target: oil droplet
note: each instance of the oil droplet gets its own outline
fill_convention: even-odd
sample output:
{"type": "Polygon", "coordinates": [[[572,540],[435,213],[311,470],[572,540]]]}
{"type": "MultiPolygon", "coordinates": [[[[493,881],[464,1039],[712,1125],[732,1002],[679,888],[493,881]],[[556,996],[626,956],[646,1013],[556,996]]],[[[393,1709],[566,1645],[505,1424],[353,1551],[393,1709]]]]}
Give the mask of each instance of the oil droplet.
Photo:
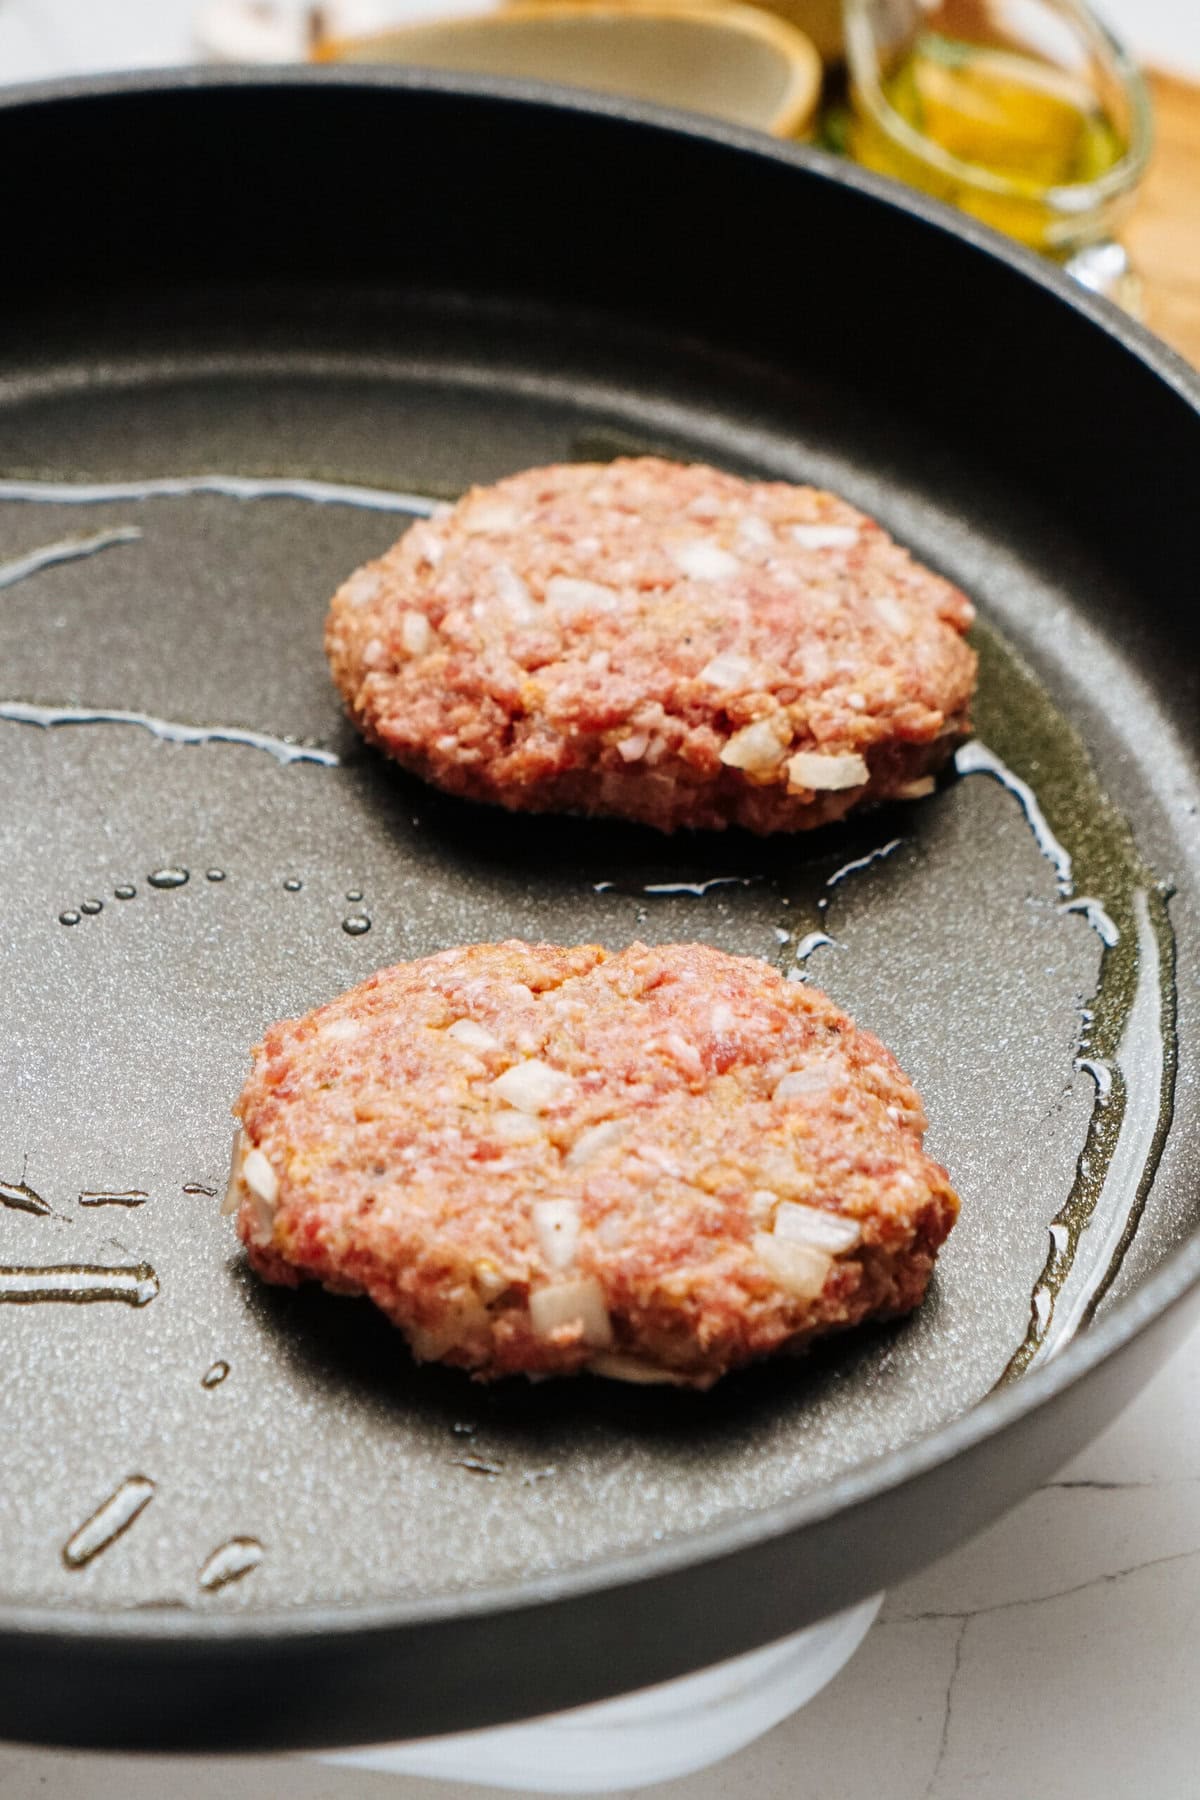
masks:
{"type": "Polygon", "coordinates": [[[163,867],[149,874],[147,878],[151,885],[159,889],[172,889],[184,886],[189,881],[189,871],[180,867],[163,867]]]}
{"type": "Polygon", "coordinates": [[[150,1196],[146,1191],[136,1190],[110,1191],[106,1190],[80,1191],[78,1198],[81,1205],[87,1207],[114,1205],[126,1207],[135,1207],[144,1204],[150,1196]]]}
{"type": "Polygon", "coordinates": [[[182,1192],[189,1195],[199,1195],[211,1198],[216,1196],[217,1188],[196,1182],[183,1183],[182,1192]]]}
{"type": "Polygon", "coordinates": [[[62,1559],[69,1569],[81,1568],[107,1548],[128,1529],[149,1503],[155,1492],[155,1483],[145,1476],[135,1475],[124,1481],[78,1529],[63,1548],[62,1559]]]}
{"type": "Polygon", "coordinates": [[[355,889],[347,891],[345,897],[348,902],[355,904],[363,902],[364,895],[362,890],[355,889]]]}
{"type": "Polygon", "coordinates": [[[29,1267],[0,1267],[0,1303],[24,1303],[53,1302],[82,1304],[105,1301],[121,1302],[136,1307],[147,1305],[159,1292],[158,1277],[148,1264],[125,1267],[65,1265],[29,1267]]]}
{"type": "Polygon", "coordinates": [[[217,883],[226,880],[226,874],[224,870],[215,867],[206,870],[206,879],[211,882],[217,883]]]}
{"type": "Polygon", "coordinates": [[[788,973],[788,980],[803,981],[807,979],[805,966],[808,960],[817,949],[828,947],[837,947],[834,939],[823,931],[815,930],[805,935],[796,946],[793,967],[788,973]]]}
{"type": "Polygon", "coordinates": [[[1101,1106],[1107,1105],[1112,1097],[1114,1084],[1112,1066],[1103,1060],[1080,1056],[1076,1060],[1076,1068],[1091,1075],[1095,1084],[1097,1104],[1101,1106]]]}
{"type": "Polygon", "coordinates": [[[475,1474],[489,1478],[496,1478],[502,1474],[502,1465],[496,1462],[471,1456],[460,1458],[452,1459],[452,1466],[461,1468],[475,1474]]]}
{"type": "Polygon", "coordinates": [[[217,1360],[209,1368],[201,1378],[201,1385],[206,1389],[211,1389],[221,1384],[226,1378],[230,1372],[230,1365],[225,1360],[217,1360]]]}
{"type": "Polygon", "coordinates": [[[478,1428],[474,1422],[462,1421],[455,1421],[452,1426],[453,1435],[468,1437],[474,1436],[478,1428]]]}
{"type": "Polygon", "coordinates": [[[0,1179],[0,1203],[8,1208],[38,1216],[48,1216],[52,1211],[50,1204],[24,1181],[12,1183],[0,1179]]]}
{"type": "Polygon", "coordinates": [[[89,916],[93,916],[99,913],[103,910],[103,903],[97,898],[89,898],[81,903],[80,908],[80,912],[89,916]]]}
{"type": "Polygon", "coordinates": [[[359,914],[347,916],[342,923],[343,931],[352,936],[362,936],[370,930],[371,922],[367,916],[359,914]]]}
{"type": "Polygon", "coordinates": [[[131,884],[121,884],[114,889],[114,897],[119,900],[128,900],[134,898],[136,894],[136,887],[131,884]]]}
{"type": "Polygon", "coordinates": [[[216,1549],[204,1563],[197,1576],[198,1585],[205,1591],[213,1592],[243,1577],[259,1565],[264,1555],[264,1548],[258,1540],[250,1537],[234,1537],[216,1549]]]}
{"type": "Polygon", "coordinates": [[[59,914],[59,922],[65,926],[73,926],[79,924],[81,916],[79,912],[72,909],[68,909],[59,914]]]}
{"type": "Polygon", "coordinates": [[[286,878],[283,883],[284,889],[289,892],[297,892],[301,890],[302,886],[302,882],[296,878],[286,878]]]}

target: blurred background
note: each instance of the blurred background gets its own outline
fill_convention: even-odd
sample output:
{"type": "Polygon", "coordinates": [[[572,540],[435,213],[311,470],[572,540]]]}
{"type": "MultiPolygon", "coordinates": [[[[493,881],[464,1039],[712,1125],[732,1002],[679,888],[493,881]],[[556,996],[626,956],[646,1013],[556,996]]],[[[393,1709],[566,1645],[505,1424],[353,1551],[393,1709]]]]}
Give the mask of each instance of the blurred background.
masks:
{"type": "Polygon", "coordinates": [[[597,0],[168,0],[0,0],[0,80],[8,82],[208,60],[228,62],[405,63],[555,80],[685,107],[786,138],[806,139],[933,194],[1066,266],[1079,280],[1138,314],[1193,361],[1200,362],[1200,0],[1013,0],[597,0]]]}

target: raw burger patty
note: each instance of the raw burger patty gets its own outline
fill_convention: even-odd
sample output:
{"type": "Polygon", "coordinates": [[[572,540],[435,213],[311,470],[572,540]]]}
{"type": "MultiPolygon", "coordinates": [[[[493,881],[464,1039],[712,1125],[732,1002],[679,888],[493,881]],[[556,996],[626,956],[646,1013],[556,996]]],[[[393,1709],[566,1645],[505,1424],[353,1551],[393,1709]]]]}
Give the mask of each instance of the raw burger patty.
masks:
{"type": "Polygon", "coordinates": [[[918,798],[966,732],[977,659],[962,639],[974,612],[958,589],[913,561],[877,524],[832,494],[777,482],[748,482],[712,469],[646,458],[527,471],[467,495],[351,576],[333,598],[325,647],[338,686],[359,729],[407,768],[452,793],[517,809],[625,816],[661,828],[742,826],[763,833],[821,825],[867,800],[918,798]]]}
{"type": "Polygon", "coordinates": [[[730,1368],[868,1318],[902,1315],[919,1303],[959,1205],[944,1170],[922,1152],[922,1103],[888,1051],[815,989],[783,980],[769,965],[695,944],[606,950],[513,942],[462,947],[382,971],[317,1011],[269,1028],[235,1111],[242,1123],[227,1202],[256,1271],[279,1284],[314,1278],[341,1293],[366,1293],[403,1331],[417,1357],[461,1365],[482,1378],[581,1371],[706,1386],[730,1368]]]}

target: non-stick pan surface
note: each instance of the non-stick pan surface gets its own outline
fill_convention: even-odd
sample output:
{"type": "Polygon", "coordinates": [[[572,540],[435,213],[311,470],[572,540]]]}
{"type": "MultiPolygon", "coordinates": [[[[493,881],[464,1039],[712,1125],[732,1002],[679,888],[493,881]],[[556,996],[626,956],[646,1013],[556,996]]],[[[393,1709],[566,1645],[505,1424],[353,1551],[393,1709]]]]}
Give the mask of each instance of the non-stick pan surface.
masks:
{"type": "Polygon", "coordinates": [[[0,1734],[71,1742],[211,1746],[323,1743],[455,1729],[599,1697],[734,1653],[844,1605],[930,1558],[1019,1497],[1111,1415],[1159,1359],[1197,1272],[1196,614],[1191,575],[1200,435],[1195,383],[1162,347],[1032,262],[934,208],[799,150],[614,105],[404,76],[199,78],[36,94],[0,104],[0,158],[10,177],[0,329],[0,1179],[0,1316],[4,1353],[0,1734]],[[505,934],[607,944],[698,937],[814,978],[892,1045],[919,1085],[964,1210],[916,1318],[689,1397],[588,1382],[484,1387],[412,1361],[367,1303],[261,1287],[217,1210],[246,1052],[269,1019],[317,1004],[385,962],[505,934]],[[341,719],[319,647],[327,595],[431,501],[529,464],[645,449],[836,487],[980,602],[980,741],[933,798],[806,839],[665,838],[608,824],[506,817],[437,797],[366,751],[341,719]]]}

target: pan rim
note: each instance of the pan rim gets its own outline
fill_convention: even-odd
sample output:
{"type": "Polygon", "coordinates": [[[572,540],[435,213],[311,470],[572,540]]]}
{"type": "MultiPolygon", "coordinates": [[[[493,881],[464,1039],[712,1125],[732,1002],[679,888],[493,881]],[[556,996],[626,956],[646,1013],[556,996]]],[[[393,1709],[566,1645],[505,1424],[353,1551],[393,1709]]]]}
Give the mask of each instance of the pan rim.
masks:
{"type": "MultiPolygon", "coordinates": [[[[30,1644],[71,1637],[153,1647],[186,1644],[261,1650],[265,1641],[299,1645],[309,1638],[339,1638],[533,1610],[692,1571],[793,1535],[903,1488],[1007,1430],[1077,1385],[1178,1304],[1200,1283],[1200,1231],[1172,1251],[1156,1271],[1049,1362],[1010,1386],[995,1390],[951,1421],[800,1496],[642,1550],[606,1557],[561,1571],[430,1596],[206,1614],[183,1609],[157,1612],[0,1604],[0,1636],[30,1644]]],[[[1200,415],[1200,377],[1179,354],[1113,304],[1079,286],[1054,265],[938,201],[809,146],[789,144],[696,114],[538,82],[490,79],[421,69],[344,67],[223,69],[202,66],[62,79],[15,86],[0,93],[2,111],[113,98],[287,89],[360,89],[486,100],[601,118],[718,145],[850,190],[968,245],[1033,283],[1121,347],[1200,415]]]]}

